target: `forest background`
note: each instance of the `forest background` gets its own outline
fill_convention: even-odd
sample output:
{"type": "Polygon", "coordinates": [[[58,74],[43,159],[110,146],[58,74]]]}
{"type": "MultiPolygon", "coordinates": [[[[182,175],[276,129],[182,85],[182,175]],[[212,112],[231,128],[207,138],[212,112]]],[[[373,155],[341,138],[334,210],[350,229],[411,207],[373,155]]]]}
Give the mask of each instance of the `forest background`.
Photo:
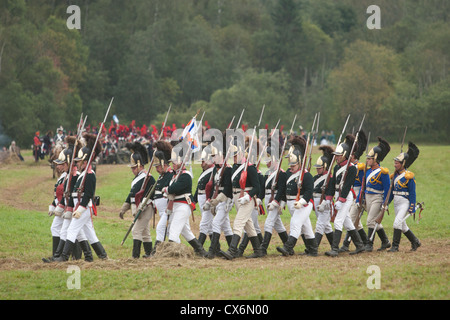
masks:
{"type": "Polygon", "coordinates": [[[30,147],[35,130],[54,130],[60,126],[74,129],[81,113],[87,114],[92,125],[101,122],[111,96],[116,97],[110,114],[116,114],[123,125],[135,120],[137,125],[161,124],[169,105],[173,105],[169,121],[179,126],[188,121],[201,107],[210,126],[223,129],[234,115],[247,108],[243,123],[255,125],[262,106],[267,106],[261,123],[273,126],[279,118],[286,128],[297,113],[300,125],[308,129],[316,112],[322,112],[320,129],[340,131],[348,113],[353,114],[348,128],[358,125],[362,117],[366,113],[365,130],[397,142],[401,139],[404,128],[408,125],[408,139],[417,142],[450,143],[447,127],[450,119],[450,1],[444,0],[215,0],[82,0],[78,1],[0,0],[0,145],[6,145],[13,139],[22,147],[30,147]],[[81,28],[71,30],[66,26],[68,5],[80,6],[81,28]],[[366,11],[371,4],[380,7],[381,29],[368,29],[366,22],[370,15],[366,11]]]}

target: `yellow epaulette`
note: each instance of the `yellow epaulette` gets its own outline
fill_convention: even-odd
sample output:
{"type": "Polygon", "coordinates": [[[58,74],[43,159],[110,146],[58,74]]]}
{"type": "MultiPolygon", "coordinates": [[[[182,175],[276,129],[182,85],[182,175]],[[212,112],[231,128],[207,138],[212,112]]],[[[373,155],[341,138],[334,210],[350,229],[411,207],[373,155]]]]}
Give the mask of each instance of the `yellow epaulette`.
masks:
{"type": "Polygon", "coordinates": [[[393,179],[394,177],[394,173],[390,174],[390,179],[393,179]]]}
{"type": "Polygon", "coordinates": [[[381,173],[384,174],[389,174],[389,169],[384,167],[379,168],[381,169],[381,173]]]}
{"type": "Polygon", "coordinates": [[[358,163],[357,166],[357,168],[359,171],[364,170],[365,166],[365,163],[358,163]]]}
{"type": "Polygon", "coordinates": [[[405,178],[408,180],[410,180],[414,178],[414,173],[409,171],[408,170],[405,174],[405,178]]]}

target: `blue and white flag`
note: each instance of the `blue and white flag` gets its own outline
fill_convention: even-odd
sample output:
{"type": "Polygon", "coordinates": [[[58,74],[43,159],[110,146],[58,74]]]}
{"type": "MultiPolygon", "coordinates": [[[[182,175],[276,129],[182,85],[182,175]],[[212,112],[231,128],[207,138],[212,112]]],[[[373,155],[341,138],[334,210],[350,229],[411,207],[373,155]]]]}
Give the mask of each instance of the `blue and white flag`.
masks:
{"type": "Polygon", "coordinates": [[[193,153],[197,152],[201,150],[198,135],[198,125],[197,127],[195,116],[185,127],[182,134],[181,140],[187,139],[186,141],[191,144],[192,152],[193,153]]]}
{"type": "Polygon", "coordinates": [[[112,117],[114,122],[117,124],[119,124],[119,120],[117,116],[116,115],[112,115],[114,116],[112,117]]]}

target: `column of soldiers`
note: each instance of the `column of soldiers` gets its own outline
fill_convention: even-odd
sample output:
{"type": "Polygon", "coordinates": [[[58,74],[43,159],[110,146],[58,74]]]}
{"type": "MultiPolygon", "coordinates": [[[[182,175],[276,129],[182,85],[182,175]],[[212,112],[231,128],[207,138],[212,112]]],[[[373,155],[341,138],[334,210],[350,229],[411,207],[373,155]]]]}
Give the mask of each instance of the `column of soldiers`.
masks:
{"type": "MultiPolygon", "coordinates": [[[[418,157],[419,149],[410,141],[407,151],[394,158],[394,173],[389,176],[389,169],[380,166],[390,150],[389,142],[378,136],[378,144],[366,154],[366,163],[358,162],[368,144],[365,132],[361,130],[355,135],[347,134],[343,142],[338,144],[335,149],[329,146],[318,147],[322,154],[314,165],[317,174],[312,174],[304,164],[308,144],[304,137],[292,135],[289,141],[290,147],[285,157],[283,148],[267,147],[264,157],[268,170],[263,174],[258,169],[259,160],[251,157],[253,143],[260,150],[258,139],[229,139],[224,131],[222,144],[211,143],[203,150],[201,158],[203,171],[197,179],[197,187],[192,194],[193,176],[186,168],[186,148],[176,148],[177,144],[161,140],[156,142],[151,166],[146,172],[145,165],[149,163],[148,151],[138,142],[133,143],[129,166],[133,174],[130,190],[119,213],[121,220],[129,209],[135,220],[132,230],[133,243],[131,254],[133,258],[141,258],[141,246],[144,250],[144,258],[152,257],[163,241],[181,243],[180,235],[192,246],[197,255],[210,259],[220,257],[231,260],[242,256],[249,242],[254,252],[246,258],[266,257],[274,230],[283,243],[275,249],[284,256],[292,256],[300,236],[305,246],[304,255],[316,257],[324,234],[331,249],[324,254],[333,258],[349,250],[350,242],[357,248],[349,254],[357,254],[372,251],[375,233],[381,239],[380,250],[398,251],[402,232],[411,243],[411,251],[422,245],[406,224],[406,218],[416,212],[415,174],[407,170],[418,157]],[[394,200],[395,217],[393,239],[390,243],[382,224],[376,222],[378,213],[394,200]],[[202,218],[197,239],[190,228],[190,218],[197,205],[202,218]],[[156,240],[153,246],[149,225],[158,212],[159,220],[156,229],[156,240]],[[291,217],[288,229],[282,222],[281,215],[286,207],[291,217]],[[267,212],[263,230],[259,229],[258,214],[267,212]],[[360,221],[363,210],[367,211],[367,234],[360,221]],[[314,209],[317,220],[314,230],[309,216],[314,209]],[[229,214],[234,205],[237,215],[232,223],[229,214]],[[223,232],[228,248],[221,248],[220,239],[223,232]],[[285,172],[281,167],[282,159],[287,159],[289,167],[285,172]],[[154,167],[158,175],[156,179],[149,173],[154,167]],[[209,236],[210,244],[206,251],[203,247],[209,236]],[[340,248],[344,227],[347,234],[340,248]],[[231,158],[234,164],[227,164],[231,158]]],[[[96,176],[87,160],[92,152],[98,154],[102,151],[93,142],[96,136],[84,135],[85,143],[75,142],[73,137],[67,137],[68,146],[55,162],[62,173],[55,186],[55,196],[48,213],[55,216],[51,229],[53,241],[52,257],[42,259],[47,262],[81,258],[81,251],[88,262],[93,260],[91,246],[99,258],[106,259],[107,255],[95,233],[91,217],[95,210],[94,200],[96,176]],[[71,160],[78,165],[69,170],[71,160]],[[80,180],[85,182],[80,196],[80,180]],[[70,159],[73,152],[77,157],[70,159]]]]}

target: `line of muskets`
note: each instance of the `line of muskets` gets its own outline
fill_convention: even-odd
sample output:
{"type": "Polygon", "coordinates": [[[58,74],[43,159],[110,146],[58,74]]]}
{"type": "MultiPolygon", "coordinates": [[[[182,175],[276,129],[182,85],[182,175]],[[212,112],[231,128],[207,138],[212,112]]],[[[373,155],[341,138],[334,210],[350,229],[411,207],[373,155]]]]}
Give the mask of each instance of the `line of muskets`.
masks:
{"type": "MultiPolygon", "coordinates": [[[[254,126],[252,131],[244,133],[240,126],[245,109],[243,109],[234,130],[231,127],[235,119],[234,115],[226,129],[225,149],[226,153],[219,171],[218,179],[214,190],[210,189],[211,199],[217,198],[219,185],[222,181],[224,171],[230,156],[230,152],[233,139],[246,136],[251,137],[250,144],[248,151],[249,155],[246,159],[246,163],[239,182],[241,186],[245,186],[246,176],[246,169],[252,158],[256,159],[255,164],[259,169],[260,163],[266,152],[270,141],[271,153],[277,156],[277,162],[276,173],[271,188],[271,201],[274,196],[289,136],[294,133],[294,127],[297,117],[295,113],[290,129],[286,134],[283,142],[282,149],[278,148],[279,141],[278,137],[280,118],[262,145],[262,151],[253,158],[251,154],[256,148],[256,132],[260,125],[265,108],[264,104],[259,119],[258,124],[254,126]]],[[[302,173],[297,179],[298,192],[296,199],[299,200],[303,181],[303,173],[311,169],[312,150],[318,134],[319,128],[320,112],[315,114],[311,130],[307,135],[305,152],[303,156],[300,169],[302,173]]],[[[144,194],[152,172],[154,157],[152,157],[143,185],[136,195],[136,202],[139,203],[136,215],[121,243],[123,245],[138,218],[155,192],[156,183],[144,194]]],[[[336,159],[334,154],[326,174],[326,178],[321,188],[320,204],[325,198],[325,191],[329,184],[334,164],[336,159]]],[[[375,223],[380,224],[388,207],[388,200],[393,188],[392,180],[386,201],[384,202],[375,223]]],[[[82,113],[77,127],[76,144],[82,136],[86,122],[87,116],[83,119],[82,113]]],[[[114,99],[113,96],[109,105],[92,150],[95,150],[114,99]]],[[[358,137],[366,117],[364,114],[350,152],[351,155],[358,144],[358,137]]],[[[336,146],[340,144],[347,128],[350,117],[350,113],[346,119],[336,146]]],[[[350,160],[348,161],[339,185],[339,193],[346,180],[350,160]]],[[[187,155],[183,157],[182,168],[192,157],[191,141],[187,155]]],[[[170,105],[161,129],[158,140],[162,139],[165,126],[171,109],[170,105]]],[[[64,195],[67,199],[70,194],[69,190],[71,174],[66,177],[68,181],[64,195]]],[[[357,220],[354,224],[358,223],[363,214],[364,206],[360,205],[358,211],[357,220]]],[[[75,144],[69,168],[70,173],[74,165],[76,145],[75,144]]],[[[79,195],[83,192],[85,175],[77,191],[79,195]]],[[[85,171],[89,168],[93,160],[93,152],[91,152],[85,171]]],[[[365,181],[366,165],[364,169],[361,198],[365,187],[365,181]]],[[[424,208],[424,201],[415,205],[421,212],[424,208]]],[[[337,212],[333,209],[330,214],[332,223],[337,212]]],[[[216,137],[216,141],[220,150],[222,139],[216,137]]],[[[205,113],[204,111],[198,127],[202,129],[202,123],[205,113]]],[[[207,189],[211,188],[213,175],[207,185],[207,189]]],[[[406,132],[406,127],[402,141],[402,148],[405,140],[406,132]]],[[[244,147],[246,142],[240,141],[244,147]]],[[[405,221],[411,214],[404,217],[405,221]]],[[[193,117],[194,121],[199,112],[193,117]]],[[[181,169],[175,177],[179,176],[181,169]]],[[[260,212],[265,209],[259,208],[260,212]]],[[[368,236],[372,238],[374,234],[368,236]]]]}

